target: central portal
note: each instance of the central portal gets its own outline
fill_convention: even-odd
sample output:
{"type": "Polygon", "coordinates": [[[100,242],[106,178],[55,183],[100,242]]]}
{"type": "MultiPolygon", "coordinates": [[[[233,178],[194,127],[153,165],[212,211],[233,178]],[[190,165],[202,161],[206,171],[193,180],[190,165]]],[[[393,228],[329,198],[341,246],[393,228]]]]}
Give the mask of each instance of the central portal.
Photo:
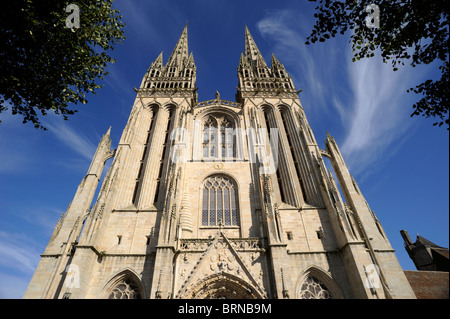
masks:
{"type": "Polygon", "coordinates": [[[237,277],[226,273],[217,274],[207,277],[189,293],[188,298],[197,299],[262,299],[261,295],[249,284],[237,277]]]}

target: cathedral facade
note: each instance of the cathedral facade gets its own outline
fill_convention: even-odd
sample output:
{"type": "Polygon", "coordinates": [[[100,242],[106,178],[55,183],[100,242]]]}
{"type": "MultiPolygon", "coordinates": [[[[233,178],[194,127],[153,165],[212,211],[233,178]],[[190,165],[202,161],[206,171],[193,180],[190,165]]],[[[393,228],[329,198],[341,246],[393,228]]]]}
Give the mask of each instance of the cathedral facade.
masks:
{"type": "Polygon", "coordinates": [[[161,53],[145,73],[119,144],[112,149],[109,130],[102,138],[89,168],[66,212],[58,222],[23,298],[93,298],[198,299],[219,298],[260,299],[264,298],[309,299],[378,299],[415,297],[382,227],[348,170],[335,139],[326,132],[325,148],[320,148],[310,127],[293,81],[283,65],[273,55],[270,68],[266,63],[249,31],[245,27],[245,51],[240,55],[236,101],[222,100],[218,91],[214,100],[198,101],[195,61],[188,49],[187,25],[165,65],[161,53]],[[113,158],[102,185],[98,184],[106,161],[113,158]],[[326,166],[325,161],[331,163],[338,181],[326,166]],[[99,186],[98,196],[93,200],[99,186]]]}

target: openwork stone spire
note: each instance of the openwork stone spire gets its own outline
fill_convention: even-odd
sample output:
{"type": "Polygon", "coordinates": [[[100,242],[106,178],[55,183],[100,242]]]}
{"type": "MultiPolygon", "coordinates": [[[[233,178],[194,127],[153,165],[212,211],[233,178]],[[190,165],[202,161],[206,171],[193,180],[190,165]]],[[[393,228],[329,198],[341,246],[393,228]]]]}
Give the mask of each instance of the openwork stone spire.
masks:
{"type": "Polygon", "coordinates": [[[263,95],[262,96],[270,95],[295,97],[297,94],[291,78],[284,67],[272,53],[271,60],[272,64],[271,68],[268,67],[249,30],[247,26],[245,28],[245,48],[244,53],[241,53],[238,69],[238,74],[239,82],[237,98],[239,102],[247,96],[263,95]]]}
{"type": "Polygon", "coordinates": [[[182,67],[184,63],[186,63],[189,57],[188,42],[187,24],[186,24],[180,37],[168,61],[167,66],[173,66],[182,67]]]}
{"type": "Polygon", "coordinates": [[[163,60],[163,52],[161,52],[157,59],[151,64],[150,68],[153,69],[163,69],[164,65],[163,60]]]}
{"type": "Polygon", "coordinates": [[[146,96],[157,93],[167,94],[171,96],[175,94],[192,97],[195,102],[197,100],[197,96],[195,84],[196,80],[196,66],[194,61],[193,52],[189,54],[187,24],[186,24],[170,56],[166,65],[164,65],[162,52],[152,64],[144,77],[141,85],[140,96],[146,96]]]}
{"type": "Polygon", "coordinates": [[[258,67],[266,67],[267,69],[267,65],[254,40],[250,33],[250,32],[247,26],[245,26],[245,56],[247,60],[253,64],[258,67]]]}

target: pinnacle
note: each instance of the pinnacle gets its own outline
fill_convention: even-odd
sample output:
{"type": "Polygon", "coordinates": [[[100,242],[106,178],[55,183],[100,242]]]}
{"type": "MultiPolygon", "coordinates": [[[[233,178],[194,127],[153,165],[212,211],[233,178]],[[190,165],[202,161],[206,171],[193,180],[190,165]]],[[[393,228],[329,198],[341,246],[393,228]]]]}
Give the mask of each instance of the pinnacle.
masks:
{"type": "Polygon", "coordinates": [[[158,68],[162,68],[163,66],[163,51],[161,51],[161,52],[155,61],[151,64],[151,68],[154,67],[158,68]]]}
{"type": "Polygon", "coordinates": [[[189,67],[195,67],[195,63],[193,55],[193,54],[192,50],[187,61],[186,65],[189,67]]]}
{"type": "Polygon", "coordinates": [[[111,126],[110,126],[107,131],[103,136],[103,139],[106,139],[104,138],[109,139],[110,138],[111,126]]]}
{"type": "Polygon", "coordinates": [[[172,52],[168,62],[167,65],[180,64],[185,60],[189,59],[188,42],[188,35],[187,22],[178,41],[175,47],[172,52]]]}
{"type": "Polygon", "coordinates": [[[245,56],[249,59],[253,61],[256,61],[266,67],[268,67],[267,66],[264,59],[257,46],[247,26],[245,26],[245,56]]]}
{"type": "Polygon", "coordinates": [[[278,61],[278,60],[274,54],[274,53],[271,54],[272,62],[272,68],[275,64],[276,65],[278,66],[282,64],[278,61]]]}

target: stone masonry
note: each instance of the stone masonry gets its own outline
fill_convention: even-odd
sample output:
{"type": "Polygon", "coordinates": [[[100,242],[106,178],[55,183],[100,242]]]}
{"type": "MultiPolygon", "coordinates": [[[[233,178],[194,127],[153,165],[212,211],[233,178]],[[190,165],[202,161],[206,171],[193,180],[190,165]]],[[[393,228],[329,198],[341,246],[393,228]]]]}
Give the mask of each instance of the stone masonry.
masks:
{"type": "Polygon", "coordinates": [[[356,182],[349,172],[335,139],[327,133],[324,148],[320,148],[309,125],[293,81],[284,67],[273,54],[270,68],[266,63],[249,31],[245,27],[245,50],[239,59],[236,101],[222,100],[218,91],[214,100],[198,102],[195,61],[188,48],[187,25],[165,65],[161,53],[145,73],[119,144],[112,150],[109,130],[102,138],[89,168],[66,212],[57,224],[26,292],[24,298],[143,298],[150,299],[183,298],[307,298],[320,299],[359,298],[363,299],[416,298],[380,223],[370,208],[356,182]],[[102,185],[98,185],[105,161],[112,157],[113,161],[102,185]],[[326,167],[326,160],[332,165],[337,181],[326,167]],[[97,187],[101,187],[97,199],[93,198],[97,187]]]}

